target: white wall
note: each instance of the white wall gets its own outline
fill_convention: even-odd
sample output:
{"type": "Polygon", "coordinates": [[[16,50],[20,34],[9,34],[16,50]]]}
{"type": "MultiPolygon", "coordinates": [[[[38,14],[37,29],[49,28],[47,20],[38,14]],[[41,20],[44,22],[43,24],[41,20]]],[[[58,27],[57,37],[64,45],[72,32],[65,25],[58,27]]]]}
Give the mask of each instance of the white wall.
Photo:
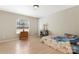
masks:
{"type": "Polygon", "coordinates": [[[57,34],[62,34],[67,33],[78,34],[79,36],[79,6],[78,6],[68,9],[58,12],[57,12],[53,14],[48,16],[49,17],[39,19],[39,28],[40,30],[44,27],[41,26],[46,23],[48,23],[48,28],[51,32],[52,30],[52,33],[57,34]]]}
{"type": "Polygon", "coordinates": [[[12,38],[10,39],[15,38],[19,35],[16,34],[16,21],[17,19],[22,17],[26,19],[27,21],[27,19],[30,20],[31,26],[32,24],[31,29],[32,29],[30,33],[31,34],[37,33],[38,32],[37,29],[37,18],[32,17],[28,16],[21,15],[8,12],[2,11],[0,11],[0,40],[4,39],[8,39],[12,38]],[[35,25],[35,26],[34,27],[34,25],[35,25]]]}

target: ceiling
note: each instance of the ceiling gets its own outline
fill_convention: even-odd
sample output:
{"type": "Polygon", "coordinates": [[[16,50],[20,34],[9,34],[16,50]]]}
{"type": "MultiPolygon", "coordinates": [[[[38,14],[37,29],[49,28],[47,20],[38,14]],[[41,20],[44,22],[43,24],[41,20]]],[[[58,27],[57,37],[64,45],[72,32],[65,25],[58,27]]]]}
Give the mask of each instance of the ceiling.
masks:
{"type": "Polygon", "coordinates": [[[0,6],[0,10],[2,10],[15,13],[21,14],[29,16],[37,17],[41,18],[39,17],[46,17],[51,14],[62,10],[65,9],[73,7],[75,5],[40,5],[39,8],[35,9],[34,7],[33,9],[33,5],[8,5],[10,6],[7,5],[5,6],[0,6]]]}

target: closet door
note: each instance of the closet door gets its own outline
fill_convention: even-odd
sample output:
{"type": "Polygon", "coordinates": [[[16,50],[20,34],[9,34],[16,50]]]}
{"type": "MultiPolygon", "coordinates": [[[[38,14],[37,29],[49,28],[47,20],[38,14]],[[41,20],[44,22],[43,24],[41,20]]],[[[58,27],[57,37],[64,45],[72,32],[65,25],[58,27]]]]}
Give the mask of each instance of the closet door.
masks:
{"type": "Polygon", "coordinates": [[[38,31],[38,20],[36,19],[31,19],[30,22],[30,28],[29,35],[33,36],[31,35],[37,35],[38,31]]]}

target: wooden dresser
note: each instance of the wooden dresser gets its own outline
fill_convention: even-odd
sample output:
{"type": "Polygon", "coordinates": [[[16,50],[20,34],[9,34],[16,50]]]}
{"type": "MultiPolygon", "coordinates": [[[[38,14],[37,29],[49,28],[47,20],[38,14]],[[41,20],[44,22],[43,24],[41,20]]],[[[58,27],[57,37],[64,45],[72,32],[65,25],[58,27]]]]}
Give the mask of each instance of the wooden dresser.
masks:
{"type": "Polygon", "coordinates": [[[20,32],[19,39],[22,40],[27,40],[28,38],[28,32],[26,31],[22,31],[24,32],[20,32]]]}

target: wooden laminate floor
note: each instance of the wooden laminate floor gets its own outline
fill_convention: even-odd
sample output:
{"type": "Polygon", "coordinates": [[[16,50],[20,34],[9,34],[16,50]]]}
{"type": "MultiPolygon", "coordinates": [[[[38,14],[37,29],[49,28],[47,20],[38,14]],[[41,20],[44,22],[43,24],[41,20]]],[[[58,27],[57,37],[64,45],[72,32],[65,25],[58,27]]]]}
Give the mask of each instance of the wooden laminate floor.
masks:
{"type": "Polygon", "coordinates": [[[0,43],[0,54],[60,54],[62,53],[58,51],[45,45],[41,43],[40,42],[40,38],[34,36],[30,36],[32,37],[29,37],[28,41],[24,41],[20,40],[16,39],[18,40],[8,41],[10,42],[4,42],[0,43]]]}

